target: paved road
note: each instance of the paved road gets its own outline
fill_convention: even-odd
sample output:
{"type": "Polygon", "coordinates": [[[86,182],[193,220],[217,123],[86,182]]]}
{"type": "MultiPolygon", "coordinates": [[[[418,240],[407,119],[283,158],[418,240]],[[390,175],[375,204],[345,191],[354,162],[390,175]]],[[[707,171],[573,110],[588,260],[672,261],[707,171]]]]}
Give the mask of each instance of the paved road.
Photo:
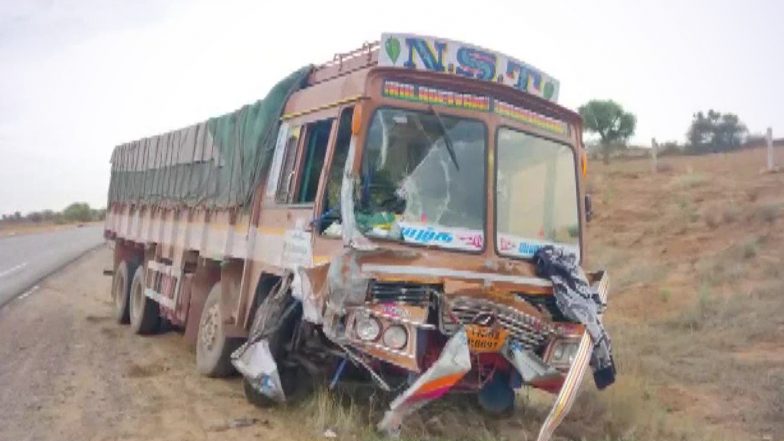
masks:
{"type": "Polygon", "coordinates": [[[80,228],[73,227],[55,231],[6,237],[0,237],[0,307],[34,285],[38,281],[85,252],[103,242],[102,231],[103,225],[93,225],[80,228]]]}

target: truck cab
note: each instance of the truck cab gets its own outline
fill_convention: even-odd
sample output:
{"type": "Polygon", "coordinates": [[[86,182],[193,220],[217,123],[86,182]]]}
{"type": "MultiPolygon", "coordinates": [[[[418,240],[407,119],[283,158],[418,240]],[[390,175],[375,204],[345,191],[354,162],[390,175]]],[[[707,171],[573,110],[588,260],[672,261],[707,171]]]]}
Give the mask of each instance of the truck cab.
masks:
{"type": "MultiPolygon", "coordinates": [[[[351,360],[365,367],[382,388],[386,385],[385,373],[398,371],[417,379],[393,405],[378,428],[397,431],[405,413],[452,388],[476,391],[484,408],[505,411],[513,404],[513,389],[525,384],[557,394],[557,411],[544,427],[556,426],[574,398],[573,388],[586,368],[590,349],[583,325],[566,318],[556,305],[551,281],[537,276],[532,259],[539,248],[551,246],[581,262],[585,221],[583,177],[587,169],[580,116],[556,104],[558,82],[537,69],[500,54],[450,40],[386,33],[380,42],[337,57],[311,74],[308,87],[292,95],[286,107],[263,198],[259,202],[260,230],[276,223],[287,226],[280,249],[271,252],[275,264],[290,270],[294,295],[303,305],[305,320],[318,324],[327,340],[359,354],[351,360]],[[448,357],[461,337],[463,362],[443,362],[448,357]]],[[[588,278],[606,292],[606,280],[598,272],[588,278]]],[[[263,392],[258,374],[255,395],[263,392]]]]}

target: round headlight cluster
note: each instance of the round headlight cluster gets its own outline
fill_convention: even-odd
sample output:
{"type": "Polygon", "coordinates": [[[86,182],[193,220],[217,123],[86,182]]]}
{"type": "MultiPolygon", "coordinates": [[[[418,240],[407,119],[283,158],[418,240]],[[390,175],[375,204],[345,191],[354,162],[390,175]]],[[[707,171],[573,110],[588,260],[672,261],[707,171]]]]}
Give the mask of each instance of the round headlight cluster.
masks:
{"type": "Polygon", "coordinates": [[[375,318],[369,317],[362,318],[358,318],[355,325],[355,329],[357,336],[360,340],[367,341],[372,341],[377,339],[380,333],[380,326],[379,322],[375,318]]]}
{"type": "Polygon", "coordinates": [[[382,339],[385,346],[394,349],[401,349],[405,347],[407,343],[408,335],[406,328],[400,325],[392,325],[387,328],[384,332],[382,339]]]}

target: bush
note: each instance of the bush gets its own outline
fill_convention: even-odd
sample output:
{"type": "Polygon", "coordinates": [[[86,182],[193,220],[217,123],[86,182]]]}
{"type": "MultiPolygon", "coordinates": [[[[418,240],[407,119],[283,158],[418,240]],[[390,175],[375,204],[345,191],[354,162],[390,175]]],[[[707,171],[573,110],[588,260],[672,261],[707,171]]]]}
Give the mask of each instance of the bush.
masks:
{"type": "Polygon", "coordinates": [[[93,220],[93,214],[89,204],[77,202],[70,205],[63,211],[63,215],[64,219],[68,222],[87,222],[93,220]]]}

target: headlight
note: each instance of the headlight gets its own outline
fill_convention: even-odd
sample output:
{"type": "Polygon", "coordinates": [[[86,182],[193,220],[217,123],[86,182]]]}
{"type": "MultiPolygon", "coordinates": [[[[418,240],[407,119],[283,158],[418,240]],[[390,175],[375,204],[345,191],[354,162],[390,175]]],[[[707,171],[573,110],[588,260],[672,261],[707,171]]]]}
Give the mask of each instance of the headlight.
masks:
{"type": "Polygon", "coordinates": [[[385,330],[383,336],[383,341],[384,345],[390,348],[395,349],[401,349],[405,347],[407,343],[408,333],[405,327],[398,325],[392,325],[385,330]]]}
{"type": "Polygon", "coordinates": [[[359,340],[368,341],[376,340],[380,333],[380,325],[378,321],[371,317],[360,317],[356,318],[355,331],[359,340]]]}
{"type": "Polygon", "coordinates": [[[565,340],[555,341],[549,362],[553,363],[560,364],[571,364],[579,346],[579,341],[565,340]]]}
{"type": "Polygon", "coordinates": [[[564,355],[566,345],[563,343],[557,343],[553,351],[553,357],[552,355],[553,360],[558,361],[562,360],[564,355]]]}

